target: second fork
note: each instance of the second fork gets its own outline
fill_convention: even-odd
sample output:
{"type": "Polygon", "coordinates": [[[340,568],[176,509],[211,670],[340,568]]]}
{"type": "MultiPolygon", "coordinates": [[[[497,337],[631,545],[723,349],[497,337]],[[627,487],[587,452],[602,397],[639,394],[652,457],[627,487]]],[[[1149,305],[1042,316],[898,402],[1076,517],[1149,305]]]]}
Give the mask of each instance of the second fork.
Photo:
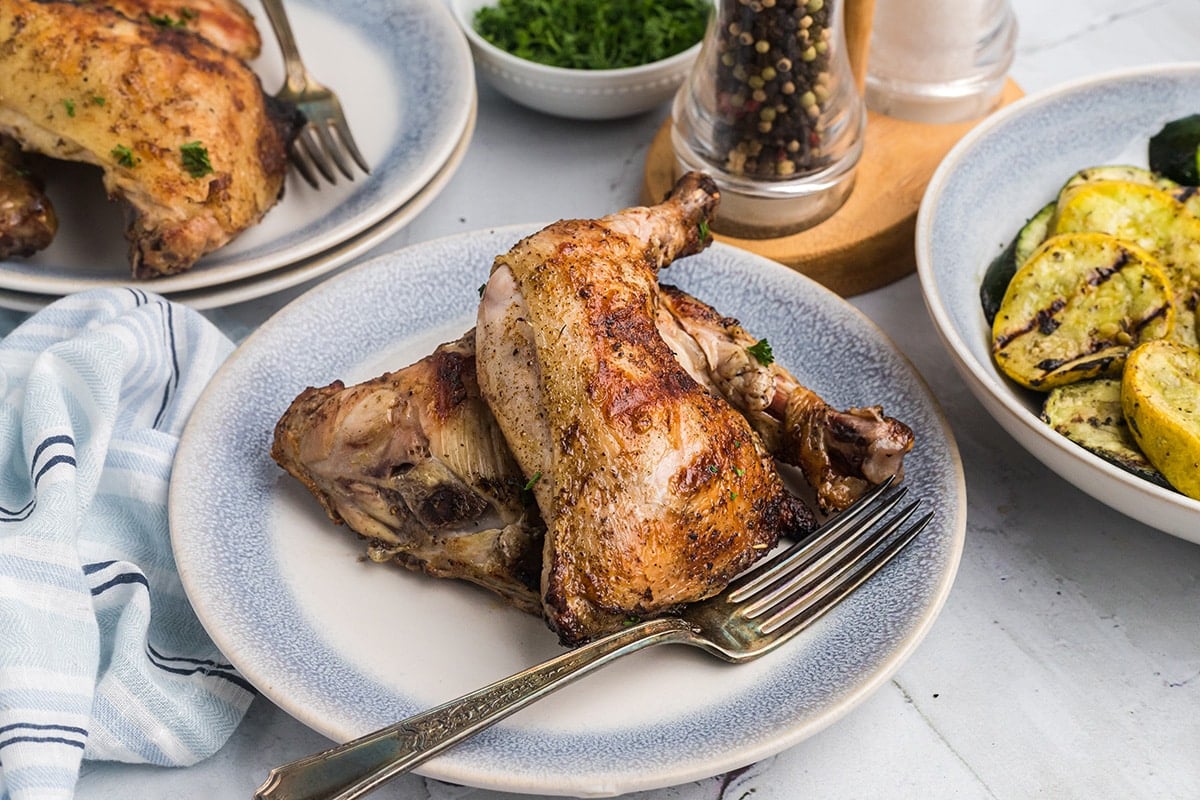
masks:
{"type": "Polygon", "coordinates": [[[318,188],[317,172],[333,185],[337,183],[333,165],[349,180],[354,180],[354,173],[350,165],[350,159],[366,174],[370,169],[354,140],[339,99],[334,92],[314,79],[303,63],[282,0],[261,0],[281,49],[286,73],[284,84],[275,97],[296,106],[306,119],[306,123],[297,135],[291,146],[292,161],[305,180],[314,188],[318,188]]]}

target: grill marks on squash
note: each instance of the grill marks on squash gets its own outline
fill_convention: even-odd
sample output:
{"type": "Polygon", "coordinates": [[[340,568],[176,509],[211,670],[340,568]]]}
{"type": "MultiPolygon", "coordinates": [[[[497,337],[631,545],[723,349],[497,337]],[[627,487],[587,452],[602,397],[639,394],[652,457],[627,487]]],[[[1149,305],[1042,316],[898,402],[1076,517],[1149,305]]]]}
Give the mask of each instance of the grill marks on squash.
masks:
{"type": "Polygon", "coordinates": [[[1118,374],[1129,351],[1140,342],[1168,335],[1174,318],[1169,281],[1155,260],[1137,246],[1103,234],[1073,233],[1052,237],[1040,247],[1014,277],[993,325],[993,353],[997,363],[1008,376],[1030,388],[1044,390],[1083,378],[1118,374]]]}

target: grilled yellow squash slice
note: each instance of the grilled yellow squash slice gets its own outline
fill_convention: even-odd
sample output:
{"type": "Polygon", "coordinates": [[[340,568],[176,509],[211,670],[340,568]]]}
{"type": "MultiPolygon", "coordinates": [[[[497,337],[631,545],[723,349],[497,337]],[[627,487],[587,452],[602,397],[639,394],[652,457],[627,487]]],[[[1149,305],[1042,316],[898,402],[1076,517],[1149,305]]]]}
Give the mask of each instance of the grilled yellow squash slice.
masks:
{"type": "Polygon", "coordinates": [[[1141,345],[1129,355],[1122,378],[1122,406],[1127,423],[1143,453],[1177,490],[1191,498],[1200,499],[1200,351],[1171,341],[1156,341],[1141,345]]]}
{"type": "Polygon", "coordinates": [[[1141,247],[1106,234],[1088,232],[1054,235],[1042,244],[1012,278],[992,327],[992,354],[1001,371],[1028,388],[1045,391],[1054,387],[1096,377],[1119,375],[1128,352],[1140,342],[1163,338],[1170,334],[1175,320],[1170,283],[1156,260],[1141,247]]]}
{"type": "Polygon", "coordinates": [[[1153,185],[1125,180],[1092,181],[1060,194],[1051,231],[1058,233],[1084,231],[1103,232],[1135,243],[1149,252],[1160,264],[1171,282],[1177,316],[1174,338],[1192,347],[1198,346],[1196,311],[1200,298],[1200,219],[1172,194],[1153,185]]]}
{"type": "Polygon", "coordinates": [[[1081,169],[1071,176],[1059,191],[1058,198],[1061,203],[1070,193],[1086,184],[1104,181],[1121,181],[1151,186],[1172,193],[1181,189],[1180,184],[1147,169],[1130,165],[1101,165],[1081,169]]]}

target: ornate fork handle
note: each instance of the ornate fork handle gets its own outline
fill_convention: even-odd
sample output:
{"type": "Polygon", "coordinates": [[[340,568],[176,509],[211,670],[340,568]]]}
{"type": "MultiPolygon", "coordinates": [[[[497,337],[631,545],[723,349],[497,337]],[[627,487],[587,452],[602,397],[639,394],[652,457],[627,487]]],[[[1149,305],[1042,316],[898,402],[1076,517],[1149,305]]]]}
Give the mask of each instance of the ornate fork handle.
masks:
{"type": "Polygon", "coordinates": [[[624,655],[664,642],[692,640],[694,629],[688,622],[677,618],[661,618],[640,623],[567,652],[541,664],[358,739],[272,770],[255,795],[256,800],[355,800],[406,771],[580,677],[624,655]]]}

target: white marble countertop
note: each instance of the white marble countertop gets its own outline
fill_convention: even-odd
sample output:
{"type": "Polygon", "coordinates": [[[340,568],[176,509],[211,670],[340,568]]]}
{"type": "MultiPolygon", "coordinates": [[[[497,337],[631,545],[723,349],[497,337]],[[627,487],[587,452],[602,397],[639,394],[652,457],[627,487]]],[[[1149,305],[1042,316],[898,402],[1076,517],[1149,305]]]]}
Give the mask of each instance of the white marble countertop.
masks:
{"type": "MultiPolygon", "coordinates": [[[[969,507],[966,546],[955,586],[932,632],[888,684],[835,724],[799,745],[737,774],[635,795],[638,800],[784,800],[801,797],[1112,798],[1200,798],[1200,547],[1150,529],[1100,505],[1034,461],[983,411],[953,368],[926,314],[915,275],[882,289],[853,299],[909,356],[928,381],[951,421],[965,466],[969,507]]],[[[523,110],[481,85],[478,127],[464,163],[441,196],[411,224],[376,251],[492,225],[600,215],[638,202],[645,152],[667,109],[624,121],[589,123],[558,120],[523,110]]],[[[1193,0],[1013,0],[1021,28],[1013,78],[1028,92],[1117,67],[1195,59],[1200,51],[1200,5],[1193,0]]],[[[195,767],[176,769],[85,763],[77,796],[90,800],[139,797],[248,798],[271,767],[325,747],[329,743],[260,697],[235,735],[218,754],[195,767]]],[[[377,793],[380,798],[510,800],[516,796],[445,784],[409,774],[377,793]]],[[[306,287],[207,314],[237,339],[306,287]]]]}

